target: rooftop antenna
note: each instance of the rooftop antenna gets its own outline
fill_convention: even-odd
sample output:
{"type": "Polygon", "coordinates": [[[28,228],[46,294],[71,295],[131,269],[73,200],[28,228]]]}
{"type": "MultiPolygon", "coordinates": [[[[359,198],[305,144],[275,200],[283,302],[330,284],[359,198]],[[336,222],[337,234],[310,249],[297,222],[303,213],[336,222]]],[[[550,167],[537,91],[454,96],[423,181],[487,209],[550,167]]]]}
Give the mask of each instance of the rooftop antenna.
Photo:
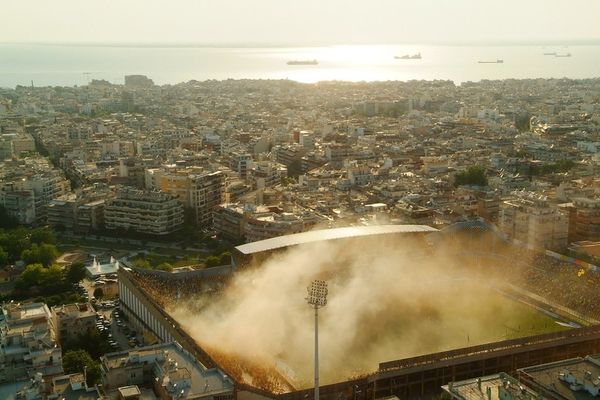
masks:
{"type": "Polygon", "coordinates": [[[307,289],[308,295],[306,299],[309,305],[313,306],[315,313],[315,332],[314,369],[314,400],[319,400],[319,363],[318,340],[318,309],[325,306],[327,303],[327,297],[328,291],[326,282],[322,280],[313,280],[307,289]]]}
{"type": "Polygon", "coordinates": [[[87,83],[89,86],[90,82],[90,74],[92,73],[88,72],[83,72],[83,75],[85,75],[87,79],[87,83]]]}

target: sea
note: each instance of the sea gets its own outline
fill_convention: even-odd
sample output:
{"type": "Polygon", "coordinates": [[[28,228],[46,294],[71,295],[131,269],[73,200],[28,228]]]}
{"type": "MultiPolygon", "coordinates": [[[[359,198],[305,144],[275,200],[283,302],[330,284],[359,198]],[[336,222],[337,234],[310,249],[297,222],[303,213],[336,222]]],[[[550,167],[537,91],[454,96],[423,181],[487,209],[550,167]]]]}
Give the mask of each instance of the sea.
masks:
{"type": "Polygon", "coordinates": [[[344,45],[309,47],[227,47],[176,45],[103,45],[44,44],[0,44],[0,87],[13,88],[17,85],[52,86],[85,85],[93,79],[102,79],[121,85],[126,74],[143,74],[154,80],[156,84],[175,84],[192,80],[257,79],[286,79],[308,83],[335,80],[351,81],[428,80],[451,80],[458,84],[470,81],[536,78],[600,78],[600,44],[572,45],[414,45],[344,45]],[[318,65],[287,65],[290,60],[317,60],[318,65]],[[400,56],[421,54],[421,59],[395,59],[400,56]]]}

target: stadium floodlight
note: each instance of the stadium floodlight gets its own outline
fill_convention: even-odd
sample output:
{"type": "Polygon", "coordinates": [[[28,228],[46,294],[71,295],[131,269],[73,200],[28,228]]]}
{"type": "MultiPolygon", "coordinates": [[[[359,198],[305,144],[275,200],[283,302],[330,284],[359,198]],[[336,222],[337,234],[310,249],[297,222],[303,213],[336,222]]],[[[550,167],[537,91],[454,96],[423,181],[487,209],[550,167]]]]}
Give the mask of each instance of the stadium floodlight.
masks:
{"type": "Polygon", "coordinates": [[[315,313],[315,342],[314,361],[315,367],[314,386],[314,400],[319,400],[319,362],[318,339],[318,309],[326,305],[327,303],[327,297],[328,291],[326,282],[322,280],[314,280],[307,289],[308,295],[306,299],[309,305],[313,306],[315,313]]]}

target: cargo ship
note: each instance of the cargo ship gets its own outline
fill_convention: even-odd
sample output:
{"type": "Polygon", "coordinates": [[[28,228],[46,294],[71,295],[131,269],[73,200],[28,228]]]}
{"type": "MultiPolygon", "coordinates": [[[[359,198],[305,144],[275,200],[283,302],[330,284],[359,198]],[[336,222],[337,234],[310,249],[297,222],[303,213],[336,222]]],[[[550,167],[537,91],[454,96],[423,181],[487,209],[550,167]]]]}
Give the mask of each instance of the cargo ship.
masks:
{"type": "Polygon", "coordinates": [[[318,61],[315,59],[311,60],[292,60],[287,62],[287,65],[318,65],[318,61]]]}
{"type": "Polygon", "coordinates": [[[564,54],[555,54],[555,57],[571,57],[571,53],[566,53],[564,54]]]}
{"type": "Polygon", "coordinates": [[[421,53],[416,53],[418,54],[411,55],[395,56],[394,57],[395,59],[408,60],[418,59],[422,59],[421,53]]]}
{"type": "Polygon", "coordinates": [[[478,61],[478,63],[483,64],[500,64],[505,62],[501,59],[498,59],[494,61],[488,61],[482,60],[478,61]]]}

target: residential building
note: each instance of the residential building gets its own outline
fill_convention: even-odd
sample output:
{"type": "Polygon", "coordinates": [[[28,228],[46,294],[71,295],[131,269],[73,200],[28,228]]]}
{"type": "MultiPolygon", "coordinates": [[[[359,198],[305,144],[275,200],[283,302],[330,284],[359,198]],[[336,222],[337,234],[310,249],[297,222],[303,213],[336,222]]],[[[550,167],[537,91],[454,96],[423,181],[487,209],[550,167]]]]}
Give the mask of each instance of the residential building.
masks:
{"type": "Polygon", "coordinates": [[[575,215],[575,236],[577,240],[596,241],[600,241],[600,197],[590,198],[579,197],[572,200],[576,210],[575,215]]]}
{"type": "Polygon", "coordinates": [[[167,235],[183,228],[184,216],[183,205],[171,194],[152,191],[147,191],[130,188],[120,188],[115,198],[106,201],[104,218],[106,229],[126,231],[155,235],[167,235]]]}
{"type": "Polygon", "coordinates": [[[110,353],[101,357],[101,369],[103,386],[108,395],[119,392],[119,388],[135,386],[145,386],[153,389],[156,396],[164,400],[187,399],[230,400],[234,399],[234,383],[224,372],[217,368],[207,368],[177,342],[169,342],[127,351],[110,353]]]}
{"type": "Polygon", "coordinates": [[[46,304],[38,303],[21,304],[12,302],[2,305],[2,318],[0,322],[0,382],[4,382],[30,378],[39,372],[43,377],[63,374],[61,348],[57,345],[56,332],[51,312],[46,304]]]}
{"type": "Polygon", "coordinates": [[[500,213],[500,230],[510,238],[521,242],[529,247],[539,249],[562,250],[567,247],[568,229],[568,215],[556,206],[551,204],[546,196],[520,191],[522,192],[513,192],[513,197],[502,202],[500,213]]]}
{"type": "Polygon", "coordinates": [[[32,153],[36,151],[35,143],[33,137],[29,134],[22,134],[15,137],[12,141],[13,151],[14,155],[19,156],[23,153],[32,153]]]}
{"type": "Polygon", "coordinates": [[[214,208],[223,201],[225,186],[225,176],[221,171],[217,171],[200,168],[170,168],[168,169],[150,170],[147,174],[146,182],[157,186],[153,186],[163,192],[168,193],[178,198],[182,203],[184,207],[193,211],[196,223],[202,227],[208,227],[212,226],[213,218],[212,214],[214,208]]]}
{"type": "Polygon", "coordinates": [[[113,197],[114,193],[109,187],[101,184],[95,184],[82,189],[75,193],[71,193],[52,200],[48,206],[48,212],[47,223],[51,226],[60,229],[78,232],[89,232],[98,230],[104,228],[104,213],[105,201],[113,197]]]}
{"type": "Polygon", "coordinates": [[[96,318],[96,314],[91,304],[87,303],[76,303],[74,304],[63,305],[52,307],[51,311],[57,334],[57,339],[60,344],[64,344],[69,341],[77,338],[95,329],[96,318]]]}
{"type": "Polygon", "coordinates": [[[20,225],[34,225],[37,220],[36,216],[35,197],[33,190],[20,190],[8,191],[0,190],[0,204],[2,204],[8,214],[17,220],[20,225]]]}

